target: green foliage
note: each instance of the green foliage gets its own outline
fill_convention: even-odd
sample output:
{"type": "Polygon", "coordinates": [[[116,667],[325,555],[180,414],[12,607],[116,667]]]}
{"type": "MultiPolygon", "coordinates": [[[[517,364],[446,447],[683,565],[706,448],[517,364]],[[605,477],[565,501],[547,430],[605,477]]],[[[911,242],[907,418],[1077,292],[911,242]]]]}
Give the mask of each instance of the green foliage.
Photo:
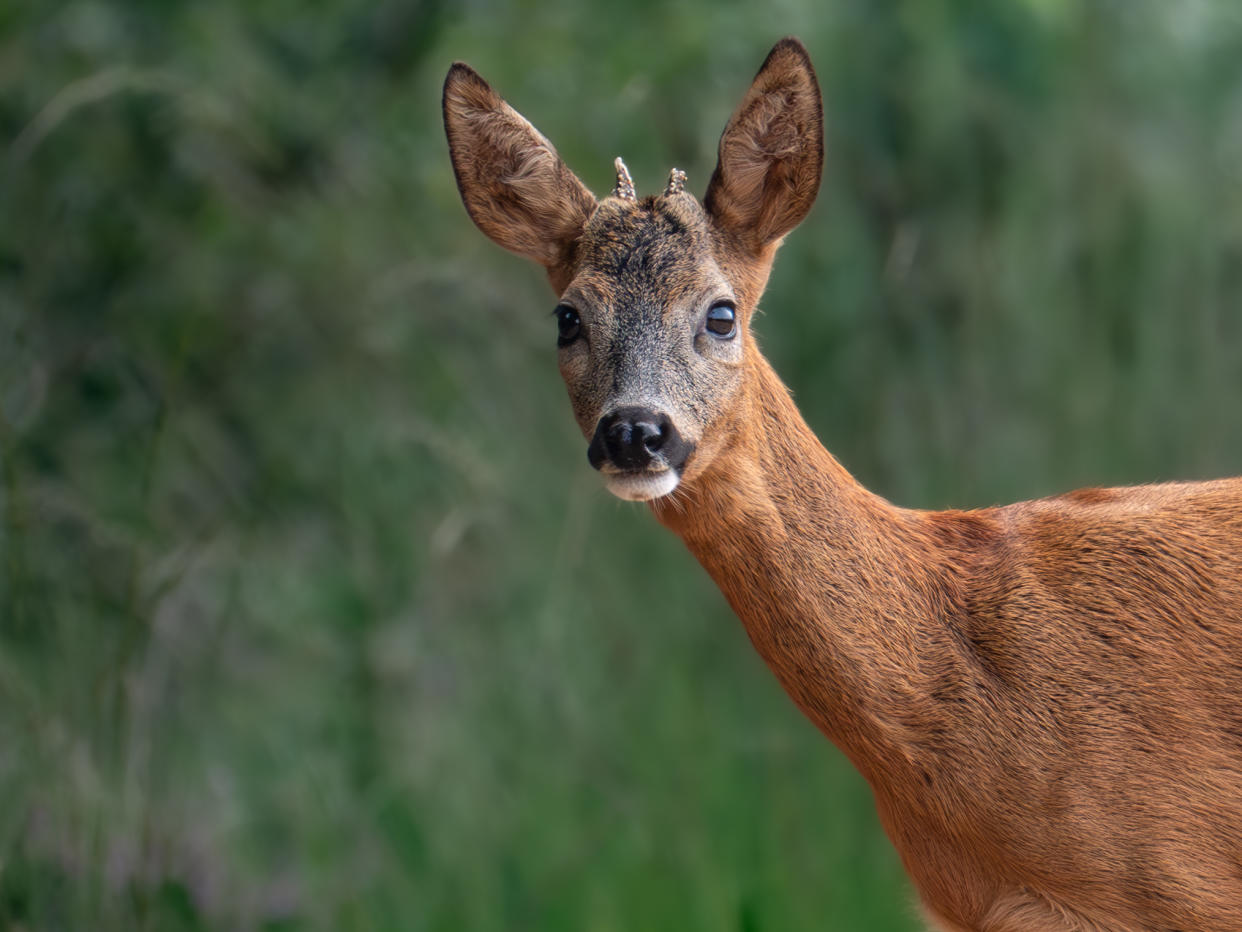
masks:
{"type": "Polygon", "coordinates": [[[550,294],[538,273],[483,241],[458,204],[439,122],[439,85],[451,59],[468,59],[551,138],[591,188],[606,190],[612,157],[623,152],[641,189],[654,190],[675,163],[703,190],[720,128],[774,39],[795,32],[809,44],[826,93],[830,158],[820,205],[783,249],[758,326],[765,346],[826,443],[864,482],[905,505],[971,507],[1074,487],[1239,473],[1242,459],[1242,20],[1236,4],[1029,0],[735,4],[445,3],[440,0],[182,3],[18,0],[0,16],[0,724],[0,929],[915,929],[915,907],[861,781],[779,692],[721,599],[679,545],[639,510],[608,499],[588,467],[555,371],[550,294]]]}

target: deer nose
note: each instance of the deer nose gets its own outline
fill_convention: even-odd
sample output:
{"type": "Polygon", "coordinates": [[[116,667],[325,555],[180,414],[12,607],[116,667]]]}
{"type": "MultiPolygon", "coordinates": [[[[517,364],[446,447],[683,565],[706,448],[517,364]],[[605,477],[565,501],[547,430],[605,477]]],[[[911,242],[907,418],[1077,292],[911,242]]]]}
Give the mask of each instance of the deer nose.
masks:
{"type": "Polygon", "coordinates": [[[675,428],[667,415],[642,407],[622,407],[601,418],[588,449],[588,457],[593,467],[600,469],[606,462],[623,471],[637,471],[649,468],[675,428]]]}

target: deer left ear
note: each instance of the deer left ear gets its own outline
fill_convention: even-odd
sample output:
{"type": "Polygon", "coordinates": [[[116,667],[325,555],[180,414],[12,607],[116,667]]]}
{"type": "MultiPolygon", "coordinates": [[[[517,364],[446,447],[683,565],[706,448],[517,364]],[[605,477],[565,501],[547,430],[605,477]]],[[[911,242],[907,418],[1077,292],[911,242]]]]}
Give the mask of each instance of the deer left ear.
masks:
{"type": "Polygon", "coordinates": [[[556,283],[567,264],[571,248],[597,205],[594,196],[560,159],[551,143],[503,99],[469,66],[456,62],[447,74],[443,94],[443,117],[456,179],[466,210],[481,231],[500,246],[543,265],[556,283]]]}
{"type": "Polygon", "coordinates": [[[703,203],[716,228],[737,236],[757,254],[792,230],[808,213],[818,192],[824,156],[822,103],[818,83],[805,47],[795,38],[785,38],[774,46],[726,127],[719,143],[718,161],[703,203]]]}

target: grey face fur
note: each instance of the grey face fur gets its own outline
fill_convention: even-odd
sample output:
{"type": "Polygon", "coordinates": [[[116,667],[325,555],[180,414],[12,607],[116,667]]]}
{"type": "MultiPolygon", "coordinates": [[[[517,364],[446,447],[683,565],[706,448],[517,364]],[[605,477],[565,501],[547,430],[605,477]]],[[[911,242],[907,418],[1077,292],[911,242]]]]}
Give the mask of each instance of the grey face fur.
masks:
{"type": "Polygon", "coordinates": [[[611,491],[626,499],[648,499],[673,492],[684,472],[696,468],[694,450],[708,427],[729,404],[741,381],[744,333],[740,327],[726,337],[708,330],[708,310],[721,305],[737,306],[737,297],[714,257],[707,216],[693,195],[682,191],[640,201],[605,198],[588,222],[578,245],[575,273],[560,301],[577,312],[581,322],[578,337],[560,348],[559,363],[577,420],[585,436],[591,439],[603,419],[622,409],[639,409],[667,419],[680,444],[656,450],[640,471],[605,457],[598,464],[611,491]]]}

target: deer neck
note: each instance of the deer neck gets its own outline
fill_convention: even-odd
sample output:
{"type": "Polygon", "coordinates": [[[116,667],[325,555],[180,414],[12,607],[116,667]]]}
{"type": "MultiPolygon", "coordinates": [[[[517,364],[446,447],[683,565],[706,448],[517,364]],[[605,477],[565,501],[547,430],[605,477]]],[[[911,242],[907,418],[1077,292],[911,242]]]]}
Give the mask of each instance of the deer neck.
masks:
{"type": "Polygon", "coordinates": [[[770,365],[756,352],[733,439],[713,460],[710,468],[653,509],[661,522],[677,532],[722,590],[743,623],[755,647],[802,710],[870,776],[877,756],[893,754],[911,730],[912,697],[927,694],[917,671],[933,667],[944,672],[946,659],[931,656],[946,640],[935,608],[936,596],[918,513],[900,510],[863,488],[818,442],[770,365]]]}

